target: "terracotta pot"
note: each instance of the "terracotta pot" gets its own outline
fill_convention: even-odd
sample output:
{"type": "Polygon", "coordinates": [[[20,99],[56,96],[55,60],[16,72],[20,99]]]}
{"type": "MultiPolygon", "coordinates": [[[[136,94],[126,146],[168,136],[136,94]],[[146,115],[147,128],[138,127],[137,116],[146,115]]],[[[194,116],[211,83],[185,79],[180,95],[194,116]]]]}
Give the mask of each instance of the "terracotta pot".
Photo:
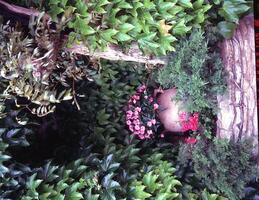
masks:
{"type": "Polygon", "coordinates": [[[177,102],[172,99],[176,96],[176,89],[174,88],[166,90],[165,90],[159,95],[158,100],[159,108],[159,112],[158,116],[162,124],[164,125],[165,131],[174,132],[181,132],[181,125],[179,119],[179,115],[181,111],[185,111],[183,109],[183,103],[179,101],[177,102]]]}

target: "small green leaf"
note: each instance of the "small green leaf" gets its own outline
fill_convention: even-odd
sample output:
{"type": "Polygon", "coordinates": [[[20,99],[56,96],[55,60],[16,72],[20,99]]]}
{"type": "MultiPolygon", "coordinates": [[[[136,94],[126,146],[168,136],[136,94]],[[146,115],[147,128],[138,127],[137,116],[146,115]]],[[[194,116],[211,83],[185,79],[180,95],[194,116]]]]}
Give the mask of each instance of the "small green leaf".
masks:
{"type": "Polygon", "coordinates": [[[127,1],[120,1],[120,2],[117,6],[120,8],[128,9],[132,9],[133,8],[131,4],[126,2],[127,1]]]}
{"type": "Polygon", "coordinates": [[[134,197],[137,199],[144,200],[152,196],[152,195],[144,191],[145,187],[146,186],[138,185],[134,188],[134,197]]]}
{"type": "Polygon", "coordinates": [[[128,23],[125,23],[120,26],[119,27],[120,32],[125,33],[126,33],[132,30],[133,28],[134,30],[134,26],[132,24],[128,23]]]}
{"type": "Polygon", "coordinates": [[[193,3],[193,7],[195,10],[201,8],[204,2],[204,0],[197,0],[193,3]]]}
{"type": "Polygon", "coordinates": [[[70,199],[73,200],[78,200],[83,199],[83,195],[81,193],[77,192],[72,192],[70,196],[70,199]]]}
{"type": "Polygon", "coordinates": [[[217,28],[218,26],[219,32],[220,34],[227,39],[230,39],[232,36],[235,30],[236,26],[236,24],[229,22],[224,21],[219,23],[218,22],[217,28]]]}
{"type": "Polygon", "coordinates": [[[115,43],[117,43],[116,40],[115,41],[112,37],[116,35],[118,32],[117,30],[113,29],[109,29],[102,31],[100,34],[102,38],[108,42],[115,43]]]}
{"type": "Polygon", "coordinates": [[[157,178],[158,180],[158,175],[153,175],[153,172],[152,171],[144,175],[143,180],[144,185],[147,187],[147,191],[151,193],[152,193],[162,185],[160,183],[160,185],[157,183],[156,182],[157,178]]]}
{"type": "Polygon", "coordinates": [[[60,6],[55,5],[51,5],[51,11],[50,9],[49,13],[54,20],[56,20],[58,15],[64,12],[64,9],[59,7],[60,6]]]}
{"type": "Polygon", "coordinates": [[[117,34],[116,34],[115,38],[116,36],[116,39],[120,42],[124,42],[129,41],[133,38],[132,37],[124,33],[119,33],[117,34]]]}
{"type": "Polygon", "coordinates": [[[50,4],[56,5],[61,1],[59,0],[50,0],[49,3],[50,4]]]}
{"type": "Polygon", "coordinates": [[[84,17],[87,17],[88,15],[88,11],[87,13],[88,7],[87,9],[87,4],[82,1],[76,1],[76,6],[75,4],[77,11],[77,13],[84,17]]]}
{"type": "Polygon", "coordinates": [[[191,0],[179,0],[178,3],[182,6],[186,8],[193,8],[193,6],[191,2],[191,0]]]}
{"type": "Polygon", "coordinates": [[[185,24],[185,20],[183,19],[181,20],[174,26],[172,30],[173,30],[173,34],[182,36],[186,34],[187,32],[191,30],[191,28],[189,25],[188,28],[185,24]]]}

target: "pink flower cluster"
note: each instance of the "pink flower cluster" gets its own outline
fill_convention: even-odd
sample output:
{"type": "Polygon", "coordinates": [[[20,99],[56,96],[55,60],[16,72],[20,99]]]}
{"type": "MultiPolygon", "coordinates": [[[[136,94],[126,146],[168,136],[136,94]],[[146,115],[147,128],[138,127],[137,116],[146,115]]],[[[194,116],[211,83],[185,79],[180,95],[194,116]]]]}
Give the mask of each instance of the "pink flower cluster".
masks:
{"type": "Polygon", "coordinates": [[[128,129],[135,135],[139,137],[137,138],[144,139],[150,139],[154,134],[155,133],[154,128],[157,123],[157,122],[155,118],[155,111],[159,108],[158,104],[154,103],[154,99],[148,95],[146,86],[144,85],[143,85],[138,88],[136,93],[132,96],[128,102],[128,104],[126,114],[126,123],[128,127],[128,129]],[[145,109],[145,112],[151,112],[148,114],[151,114],[152,118],[147,120],[145,117],[145,122],[142,117],[142,116],[147,113],[144,113],[141,108],[143,101],[148,102],[149,107],[145,109]]]}
{"type": "Polygon", "coordinates": [[[198,130],[199,119],[199,115],[198,113],[194,113],[192,116],[188,116],[186,112],[181,112],[179,115],[179,120],[181,124],[182,128],[182,132],[185,132],[189,130],[196,131],[198,130]]]}

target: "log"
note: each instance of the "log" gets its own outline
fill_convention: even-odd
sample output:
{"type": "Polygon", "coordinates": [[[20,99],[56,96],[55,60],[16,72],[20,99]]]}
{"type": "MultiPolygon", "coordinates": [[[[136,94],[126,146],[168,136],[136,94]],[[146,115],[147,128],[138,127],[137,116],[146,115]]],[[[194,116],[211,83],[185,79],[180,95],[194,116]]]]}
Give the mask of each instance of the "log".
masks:
{"type": "MultiPolygon", "coordinates": [[[[109,60],[118,61],[128,61],[147,64],[150,65],[164,65],[168,62],[167,61],[166,57],[154,57],[146,55],[143,54],[136,43],[132,43],[132,44],[127,53],[123,52],[122,48],[121,48],[117,45],[110,45],[107,47],[105,51],[98,51],[90,52],[88,48],[84,45],[74,45],[70,48],[67,49],[72,52],[76,53],[89,56],[93,58],[98,59],[100,58],[109,60]]],[[[29,19],[31,15],[32,16],[37,16],[41,13],[40,12],[32,8],[28,9],[29,8],[25,8],[11,4],[8,3],[3,0],[0,0],[0,14],[4,14],[8,13],[8,15],[12,14],[13,16],[17,18],[17,20],[22,20],[22,18],[26,18],[29,19]],[[18,17],[21,16],[21,18],[18,17]]],[[[29,21],[28,19],[27,24],[29,21]]]]}
{"type": "Polygon", "coordinates": [[[248,15],[241,20],[232,38],[228,40],[224,40],[220,45],[221,50],[221,54],[225,68],[228,73],[228,78],[227,82],[228,86],[228,91],[226,95],[217,97],[219,110],[217,117],[217,137],[222,138],[232,139],[236,141],[240,139],[248,138],[252,138],[254,147],[254,153],[258,155],[258,130],[257,107],[256,82],[255,48],[254,25],[254,19],[252,15],[248,15]]]}
{"type": "Polygon", "coordinates": [[[143,55],[142,51],[139,48],[137,43],[132,43],[127,53],[124,53],[122,48],[116,45],[109,45],[106,49],[105,51],[98,51],[90,52],[88,48],[84,45],[74,45],[70,48],[68,48],[68,50],[74,53],[78,54],[85,55],[95,58],[100,58],[115,61],[129,61],[133,62],[142,63],[150,65],[164,65],[168,62],[166,57],[157,58],[155,57],[151,58],[150,56],[143,55]]]}

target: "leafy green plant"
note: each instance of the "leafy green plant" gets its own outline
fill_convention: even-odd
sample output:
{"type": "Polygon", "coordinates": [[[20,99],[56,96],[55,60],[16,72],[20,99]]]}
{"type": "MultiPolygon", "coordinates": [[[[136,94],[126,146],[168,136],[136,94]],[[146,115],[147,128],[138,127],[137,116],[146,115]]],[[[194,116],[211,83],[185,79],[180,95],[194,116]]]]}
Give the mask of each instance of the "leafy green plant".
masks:
{"type": "MultiPolygon", "coordinates": [[[[80,159],[60,168],[54,165],[49,162],[36,173],[35,173],[29,177],[26,183],[26,193],[22,196],[21,200],[38,199],[42,200],[45,199],[94,199],[98,199],[101,193],[101,185],[98,181],[98,171],[89,170],[87,166],[84,164],[82,159],[80,159]]],[[[111,181],[111,179],[108,180],[111,181]]]]}
{"type": "Polygon", "coordinates": [[[155,153],[147,158],[138,176],[131,184],[131,189],[132,195],[136,199],[140,200],[149,199],[158,199],[162,200],[173,199],[184,200],[182,199],[199,200],[197,199],[206,200],[228,200],[225,198],[217,194],[213,194],[209,193],[206,189],[204,189],[198,192],[194,190],[190,187],[189,189],[184,189],[185,183],[180,182],[178,177],[175,175],[176,169],[172,165],[172,164],[167,161],[163,160],[163,154],[159,153],[155,153]],[[187,195],[183,193],[187,191],[187,195]]]}
{"type": "Polygon", "coordinates": [[[31,30],[30,35],[26,36],[23,31],[13,27],[8,23],[5,25],[0,25],[1,35],[0,57],[1,59],[0,63],[1,79],[8,83],[2,95],[1,102],[5,99],[14,99],[18,107],[24,108],[41,117],[46,115],[54,111],[57,104],[63,101],[72,100],[79,107],[77,100],[77,95],[75,89],[76,85],[75,84],[81,80],[88,78],[89,62],[79,56],[73,55],[64,49],[63,50],[61,36],[60,34],[61,30],[58,25],[54,28],[50,28],[50,24],[48,23],[45,15],[41,15],[36,19],[31,21],[29,26],[31,30]]]}
{"type": "Polygon", "coordinates": [[[158,72],[157,79],[158,83],[162,85],[165,88],[170,88],[175,87],[177,90],[177,99],[184,101],[189,112],[201,112],[205,108],[215,108],[216,95],[224,92],[226,86],[224,76],[223,67],[220,58],[218,54],[209,54],[209,48],[202,32],[200,31],[195,31],[188,40],[186,39],[182,40],[179,44],[176,49],[177,51],[173,54],[171,56],[169,64],[158,72]]]}
{"type": "Polygon", "coordinates": [[[61,0],[63,1],[49,0],[49,12],[55,21],[61,15],[69,19],[68,27],[74,30],[69,36],[70,43],[76,41],[84,41],[91,50],[99,49],[103,49],[109,44],[123,44],[123,46],[136,41],[145,54],[165,54],[170,51],[174,51],[175,41],[179,38],[191,32],[194,27],[202,27],[207,16],[207,12],[212,6],[202,0],[198,0],[193,2],[189,0],[182,0],[169,2],[162,0],[151,1],[149,0],[139,0],[132,2],[124,0],[108,1],[110,0],[91,0],[86,3],[81,0],[73,1],[61,0]]]}
{"type": "Polygon", "coordinates": [[[225,38],[230,39],[233,34],[238,24],[239,19],[246,14],[252,11],[253,6],[250,0],[212,0],[211,3],[213,4],[213,8],[209,14],[212,21],[215,20],[218,22],[217,27],[219,31],[220,34],[225,38]]]}
{"type": "Polygon", "coordinates": [[[32,171],[30,167],[17,162],[13,160],[11,155],[8,151],[9,148],[14,148],[18,146],[22,146],[24,147],[29,145],[26,139],[26,135],[30,134],[30,130],[26,128],[13,128],[15,129],[0,128],[0,198],[3,199],[14,198],[22,193],[22,190],[25,185],[26,177],[31,175],[32,171]]]}
{"type": "Polygon", "coordinates": [[[181,186],[181,184],[174,175],[175,170],[170,163],[161,160],[162,156],[162,154],[154,154],[148,159],[146,165],[147,165],[145,169],[145,167],[140,175],[139,179],[138,179],[132,183],[131,187],[135,198],[138,199],[144,200],[145,199],[175,199],[180,195],[177,191],[177,186],[181,186]]]}
{"type": "Polygon", "coordinates": [[[176,88],[177,92],[174,100],[178,100],[182,101],[185,108],[188,112],[198,112],[200,117],[199,119],[200,123],[204,128],[205,132],[204,134],[209,138],[212,133],[213,124],[213,119],[217,109],[217,95],[225,92],[226,88],[226,76],[219,53],[215,52],[212,52],[204,35],[200,30],[196,30],[191,34],[190,38],[181,40],[176,48],[176,52],[170,56],[169,64],[157,72],[155,79],[163,88],[176,88]]]}
{"type": "MultiPolygon", "coordinates": [[[[53,162],[42,165],[47,162],[39,159],[36,166],[29,154],[29,161],[33,166],[29,165],[27,159],[22,160],[23,164],[23,170],[18,167],[22,164],[16,161],[16,158],[9,152],[14,152],[14,145],[3,149],[2,153],[11,157],[8,161],[0,164],[1,167],[9,168],[9,171],[1,181],[1,189],[0,198],[23,199],[50,199],[60,198],[71,199],[72,197],[76,199],[122,199],[128,196],[128,183],[136,176],[137,170],[141,162],[139,143],[134,137],[130,136],[125,127],[124,113],[123,109],[129,97],[140,83],[140,80],[145,80],[145,69],[137,66],[124,63],[124,68],[121,64],[109,63],[102,63],[102,73],[93,75],[94,82],[85,82],[81,85],[80,90],[85,95],[80,100],[81,108],[80,112],[77,111],[71,112],[71,107],[65,103],[58,107],[56,112],[52,115],[45,116],[42,120],[42,124],[35,132],[39,131],[40,134],[33,134],[34,137],[40,137],[48,134],[53,135],[53,127],[53,123],[48,124],[44,122],[44,118],[57,124],[55,117],[61,114],[62,118],[58,117],[62,124],[56,131],[69,141],[56,147],[53,151],[58,155],[52,154],[53,162]],[[65,157],[60,161],[62,151],[65,147],[65,157]],[[90,185],[88,182],[90,180],[96,181],[90,185]],[[42,127],[46,132],[41,132],[42,127]],[[73,138],[79,138],[75,141],[73,138]]],[[[35,155],[38,151],[37,148],[43,141],[41,137],[40,140],[29,140],[30,147],[18,150],[23,154],[32,151],[35,155]]],[[[15,137],[9,139],[5,136],[13,135],[6,131],[0,137],[6,142],[15,142],[15,137]]],[[[21,132],[21,141],[16,145],[21,146],[22,138],[27,135],[21,132]]],[[[52,148],[49,140],[47,149],[52,148]]],[[[9,116],[5,119],[9,122],[9,116]]]]}
{"type": "Polygon", "coordinates": [[[254,170],[255,163],[252,161],[251,156],[252,144],[250,140],[236,142],[232,141],[228,141],[223,139],[215,139],[211,143],[207,141],[201,140],[197,143],[193,151],[192,155],[192,159],[194,164],[195,176],[201,180],[210,190],[214,192],[223,194],[231,200],[240,199],[243,197],[243,192],[246,183],[250,180],[254,170]]]}

